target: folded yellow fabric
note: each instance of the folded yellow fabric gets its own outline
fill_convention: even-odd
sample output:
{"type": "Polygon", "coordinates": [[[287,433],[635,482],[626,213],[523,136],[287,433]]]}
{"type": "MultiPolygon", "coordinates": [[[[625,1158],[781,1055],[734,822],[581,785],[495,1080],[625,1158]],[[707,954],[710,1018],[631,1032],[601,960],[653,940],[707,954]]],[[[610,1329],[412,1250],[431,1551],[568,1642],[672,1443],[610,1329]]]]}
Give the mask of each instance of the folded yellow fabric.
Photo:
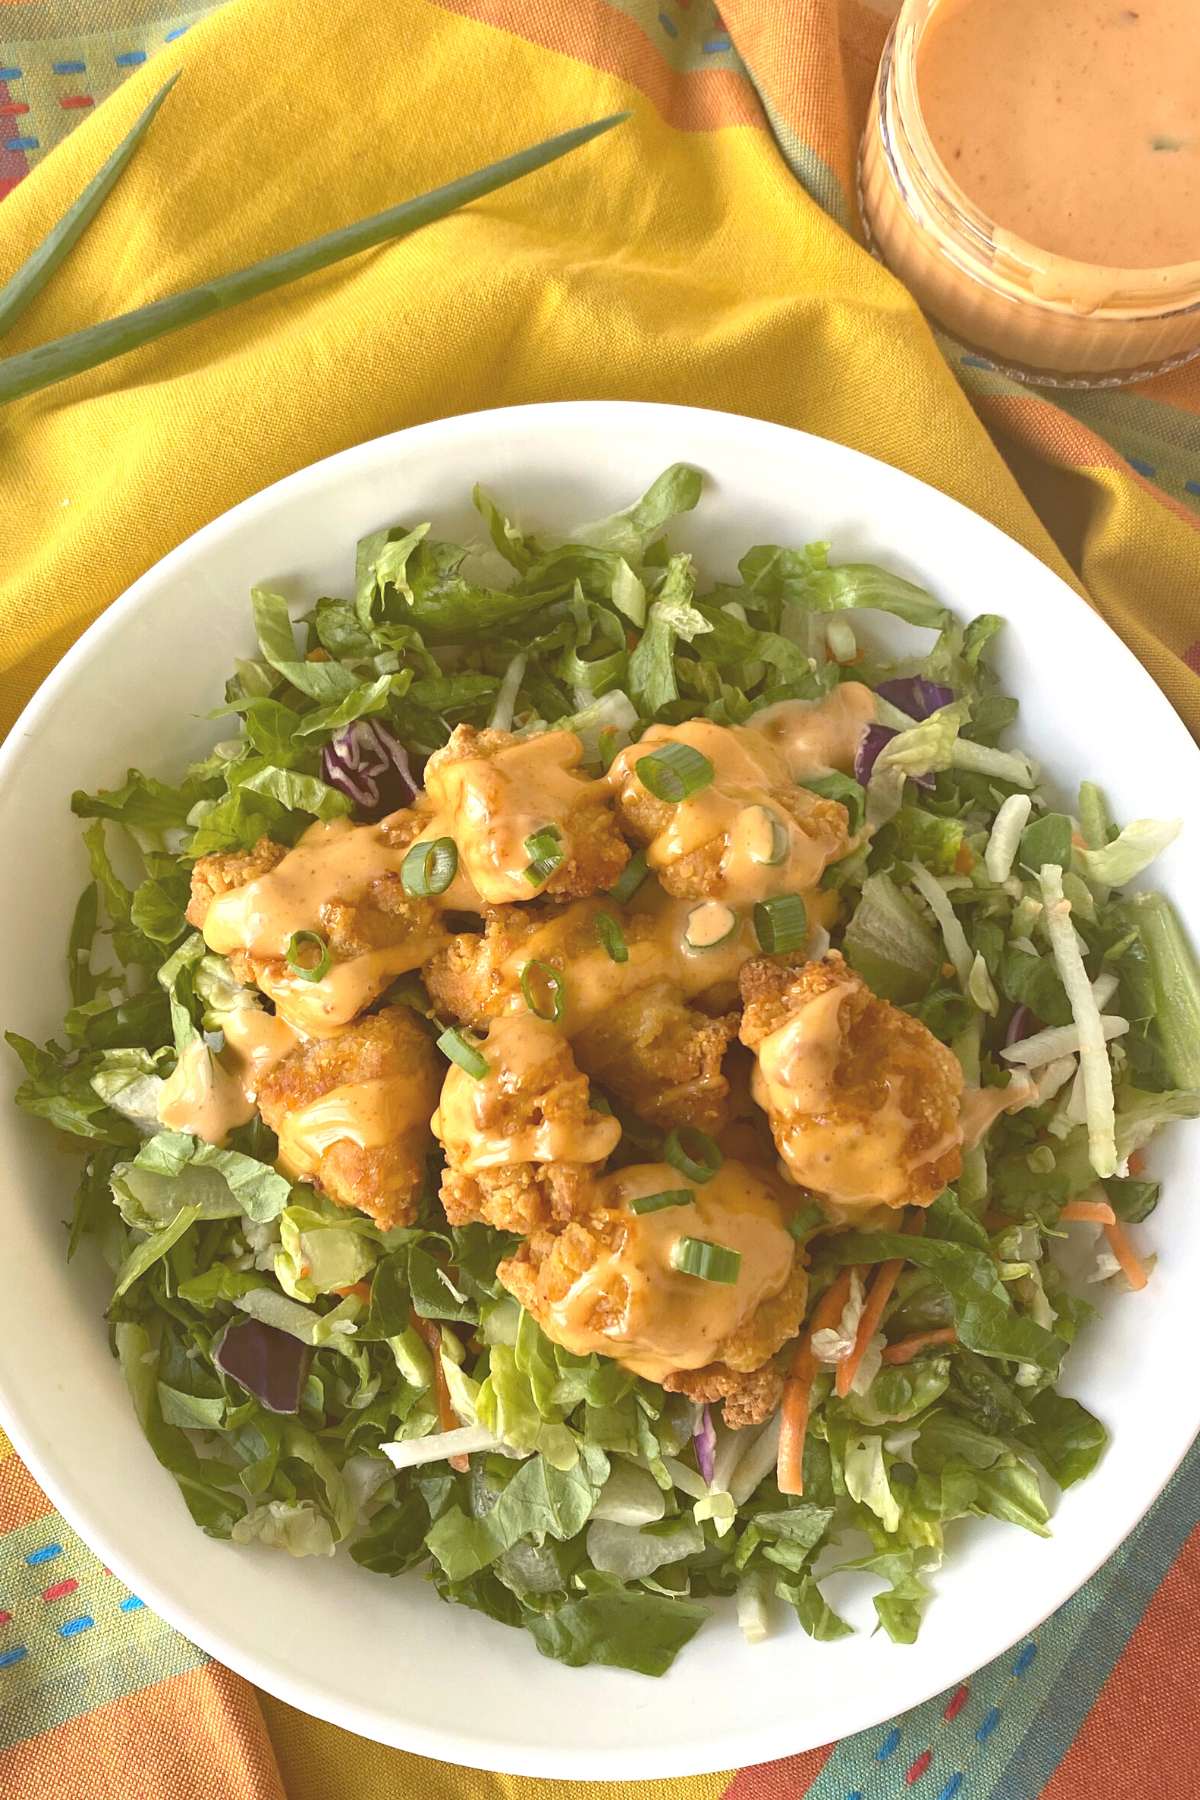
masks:
{"type": "MultiPolygon", "coordinates": [[[[384,206],[578,120],[631,105],[630,124],[553,168],[416,237],[212,321],[0,414],[0,482],[7,528],[0,606],[5,625],[2,700],[8,720],[86,621],[178,540],[246,494],[323,454],[410,422],[482,406],[567,396],[636,396],[725,407],[808,427],[908,468],[990,516],[1061,570],[1058,552],[976,419],[911,298],[801,191],[775,146],[744,75],[710,68],[671,79],[624,9],[537,4],[486,8],[539,38],[578,36],[579,61],[438,5],[400,0],[384,15],[366,0],[324,7],[297,0],[242,0],[207,19],[131,81],[5,202],[4,258],[18,260],[78,190],[174,61],[187,70],[147,143],[79,250],[4,345],[10,351],[100,318],[384,206]],[[602,60],[648,82],[651,98],[597,64],[602,60]]],[[[1169,610],[1195,548],[1190,526],[1100,469],[1073,534],[1102,606],[1127,632],[1175,701],[1200,721],[1200,685],[1179,660],[1189,627],[1169,610]],[[1158,514],[1135,552],[1127,541],[1149,509],[1158,514]]],[[[827,7],[792,8],[809,35],[827,29],[827,7]]],[[[779,47],[812,62],[799,29],[779,47]]]]}
{"type": "MultiPolygon", "coordinates": [[[[1200,728],[1200,607],[1197,584],[1200,378],[1185,371],[1126,396],[1073,397],[1069,412],[988,372],[950,365],[912,300],[848,233],[856,125],[882,35],[878,18],[846,0],[727,0],[723,26],[705,0],[357,0],[234,0],[145,67],[4,201],[0,281],[73,199],[173,66],[185,73],[96,225],[3,346],[11,352],[134,306],[388,205],[577,122],[629,107],[629,123],[565,161],[403,243],[370,254],[0,412],[0,723],[6,725],[83,626],[164,552],[241,498],[320,456],[403,425],[475,408],[570,397],[635,397],[730,409],[821,432],[912,471],[989,517],[1080,587],[1128,640],[1193,727],[1200,728]]],[[[270,1703],[267,1714],[290,1795],[534,1796],[568,1788],[458,1773],[377,1749],[270,1703]]],[[[662,1784],[670,1800],[713,1800],[727,1779],[662,1784]]],[[[230,1795],[266,1792],[231,1776],[230,1795]]]]}

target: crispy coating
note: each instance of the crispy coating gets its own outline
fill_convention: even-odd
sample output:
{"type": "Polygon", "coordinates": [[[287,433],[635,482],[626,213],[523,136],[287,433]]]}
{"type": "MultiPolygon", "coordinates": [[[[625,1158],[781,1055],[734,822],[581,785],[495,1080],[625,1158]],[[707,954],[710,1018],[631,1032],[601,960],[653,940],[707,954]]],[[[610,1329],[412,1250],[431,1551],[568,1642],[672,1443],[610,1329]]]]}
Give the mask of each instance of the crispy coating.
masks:
{"type": "Polygon", "coordinates": [[[674,1124],[689,1124],[712,1133],[724,1126],[728,1110],[729,1083],[722,1070],[723,1058],[739,1027],[736,1012],[714,1019],[683,1003],[669,982],[661,981],[644,988],[609,1008],[574,1040],[580,1067],[644,1120],[666,1128],[674,1124]]]}
{"type": "MultiPolygon", "coordinates": [[[[795,785],[765,789],[761,798],[792,823],[820,858],[817,870],[845,855],[849,845],[849,815],[843,804],[795,785]]],[[[728,837],[718,814],[714,835],[699,847],[657,865],[655,872],[666,893],[684,899],[725,898],[731,890],[723,865],[728,837]]],[[[638,841],[647,845],[667,830],[675,807],[652,796],[637,780],[631,780],[617,794],[617,813],[626,831],[638,841]]]]}
{"type": "Polygon", "coordinates": [[[696,1402],[722,1402],[725,1423],[734,1429],[763,1422],[775,1410],[782,1393],[783,1373],[775,1358],[782,1347],[797,1336],[804,1316],[808,1292],[808,1272],[798,1261],[785,1286],[776,1297],[761,1304],[741,1328],[720,1346],[720,1357],[700,1370],[676,1372],[663,1382],[668,1391],[682,1392],[696,1402]]]}
{"type": "Polygon", "coordinates": [[[212,902],[220,895],[243,886],[274,869],[287,853],[286,848],[265,836],[260,838],[251,850],[214,853],[199,858],[192,869],[190,899],[186,914],[187,921],[197,929],[202,929],[212,902]]]}
{"type": "MultiPolygon", "coordinates": [[[[569,1222],[562,1229],[541,1228],[531,1233],[515,1256],[500,1263],[497,1277],[529,1313],[544,1321],[551,1308],[561,1302],[581,1275],[591,1269],[599,1257],[610,1252],[620,1243],[625,1228],[621,1212],[599,1205],[582,1218],[569,1222]]],[[[602,1291],[597,1295],[594,1323],[601,1330],[614,1326],[617,1315],[616,1302],[608,1292],[602,1291]]]]}
{"type": "MultiPolygon", "coordinates": [[[[430,756],[425,769],[426,792],[432,802],[451,811],[459,850],[485,899],[490,897],[473,860],[473,837],[496,840],[515,816],[521,821],[517,834],[520,844],[542,819],[557,826],[564,857],[540,891],[561,899],[583,897],[612,887],[631,855],[617,826],[605,785],[574,773],[583,756],[580,741],[568,732],[547,733],[543,739],[520,739],[510,732],[459,724],[447,744],[430,756]],[[454,765],[476,764],[470,775],[452,776],[454,765]],[[561,754],[554,754],[562,739],[561,754]]],[[[524,899],[522,892],[505,896],[524,899]]]]}
{"type": "MultiPolygon", "coordinates": [[[[432,1004],[439,1013],[448,1014],[477,1030],[485,1030],[491,1020],[506,1011],[519,991],[519,978],[509,964],[516,954],[547,923],[569,920],[569,913],[536,902],[528,906],[499,906],[486,910],[484,933],[464,932],[456,935],[424,965],[422,976],[432,1004]]],[[[566,966],[557,957],[545,956],[557,966],[566,966]]]]}
{"type": "Polygon", "coordinates": [[[713,1363],[699,1370],[678,1372],[665,1378],[663,1385],[668,1391],[683,1393],[696,1403],[722,1403],[724,1423],[733,1430],[761,1424],[773,1414],[781,1400],[784,1383],[783,1371],[774,1360],[757,1369],[746,1372],[736,1372],[724,1363],[713,1363]]]}
{"type": "Polygon", "coordinates": [[[262,1080],[258,1102],[263,1119],[281,1138],[281,1153],[286,1157],[292,1137],[304,1148],[303,1122],[296,1117],[336,1090],[346,1090],[344,1115],[351,1130],[358,1124],[364,1144],[346,1134],[313,1151],[313,1178],[336,1204],[368,1213],[385,1230],[413,1220],[432,1141],[428,1122],[437,1100],[441,1064],[432,1042],[406,1007],[392,1007],[361,1019],[334,1038],[304,1041],[262,1080]]]}
{"type": "Polygon", "coordinates": [[[927,1205],[960,1173],[962,1134],[958,1116],[964,1080],[956,1057],[919,1022],[873,994],[835,951],[820,963],[807,963],[799,956],[752,959],[741,971],[742,1041],[756,1052],[755,1096],[768,1113],[778,1149],[793,1179],[828,1203],[834,1217],[859,1216],[865,1207],[927,1205]]]}
{"type": "Polygon", "coordinates": [[[620,1141],[620,1125],[592,1108],[588,1080],[577,1068],[570,1046],[553,1024],[526,1014],[496,1020],[480,1049],[490,1068],[481,1080],[454,1065],[447,1071],[434,1124],[448,1163],[441,1187],[442,1204],[451,1225],[481,1221],[499,1229],[527,1233],[552,1222],[567,1222],[594,1204],[594,1173],[620,1141]],[[492,1160],[508,1151],[510,1160],[492,1160]]]}
{"type": "MultiPolygon", "coordinates": [[[[355,988],[355,1011],[361,1011],[381,994],[398,973],[417,966],[448,937],[438,909],[431,900],[411,898],[404,890],[400,873],[387,869],[371,879],[364,890],[352,898],[328,897],[317,907],[310,927],[325,937],[334,963],[351,962],[375,952],[399,952],[379,959],[376,967],[362,965],[364,978],[355,988]]],[[[199,859],[192,873],[192,892],[187,914],[189,922],[203,928],[214,899],[272,872],[289,852],[265,837],[249,852],[219,853],[199,859]]],[[[289,982],[290,973],[283,957],[258,956],[238,948],[228,958],[238,980],[259,986],[279,999],[279,986],[289,982]]],[[[416,838],[426,821],[412,808],[391,815],[377,830],[392,847],[400,850],[416,838]]]]}
{"type": "MultiPolygon", "coordinates": [[[[718,1347],[718,1357],[701,1368],[666,1374],[663,1388],[699,1400],[726,1400],[726,1424],[756,1424],[774,1410],[784,1380],[774,1367],[774,1353],[799,1332],[808,1294],[808,1271],[797,1261],[780,1292],[762,1303],[718,1347]]],[[[620,1246],[625,1227],[621,1211],[599,1206],[563,1228],[537,1229],[516,1255],[499,1265],[500,1280],[542,1324],[587,1271],[620,1246]]],[[[621,1285],[597,1285],[590,1325],[603,1333],[621,1322],[621,1285]]]]}
{"type": "MultiPolygon", "coordinates": [[[[714,1017],[685,1002],[674,984],[658,975],[662,959],[638,960],[637,945],[654,943],[659,924],[651,914],[621,914],[625,942],[636,953],[624,964],[613,963],[598,942],[595,927],[596,907],[586,903],[560,910],[547,907],[498,907],[487,913],[484,934],[461,933],[431,959],[422,973],[434,1006],[481,1030],[489,1020],[521,1005],[519,981],[523,950],[563,972],[568,993],[566,1025],[579,1067],[642,1118],[653,1124],[689,1123],[711,1132],[723,1126],[730,1088],[722,1064],[738,1027],[736,1013],[714,1017]],[[604,1003],[584,1004],[579,997],[594,990],[604,1003]]],[[[605,909],[615,914],[622,910],[611,902],[605,909]]]]}

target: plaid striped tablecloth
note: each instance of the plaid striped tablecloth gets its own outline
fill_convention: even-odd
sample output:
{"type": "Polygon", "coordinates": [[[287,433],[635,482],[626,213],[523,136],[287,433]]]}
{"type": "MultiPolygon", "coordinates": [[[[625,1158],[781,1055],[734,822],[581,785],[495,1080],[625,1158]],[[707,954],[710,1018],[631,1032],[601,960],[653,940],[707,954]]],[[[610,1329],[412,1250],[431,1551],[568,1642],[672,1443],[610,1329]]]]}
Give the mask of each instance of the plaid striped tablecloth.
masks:
{"type": "MultiPolygon", "coordinates": [[[[528,78],[552,84],[579,66],[632,85],[679,134],[757,133],[764,169],[771,160],[853,233],[853,147],[885,26],[854,0],[727,0],[722,17],[704,0],[393,0],[397,20],[359,0],[238,0],[180,45],[207,7],[178,8],[156,0],[0,0],[0,194],[6,193],[115,87],[149,59],[196,59],[248,92],[287,48],[298,82],[343,83],[345,106],[379,76],[357,52],[384,28],[388,55],[400,55],[399,19],[450,39],[446,56],[495,58],[498,88],[528,78]]],[[[0,1794],[23,1800],[369,1800],[559,1800],[579,1788],[454,1770],[370,1745],[257,1694],[153,1616],[70,1531],[0,1436],[0,1794]]],[[[1195,1450],[1153,1510],[1096,1578],[1025,1643],[915,1712],[832,1747],[756,1769],[652,1785],[670,1800],[1034,1800],[1128,1800],[1200,1794],[1200,1529],[1200,1450],[1195,1450]]],[[[1061,555],[1194,725],[1200,715],[1200,364],[1127,391],[1047,396],[1012,384],[982,359],[943,342],[941,349],[1041,520],[1047,556],[1061,555]]],[[[643,396],[737,404],[702,375],[688,396],[640,382],[643,396]]],[[[808,408],[773,415],[838,434],[810,384],[808,408]]],[[[285,448],[282,462],[240,479],[245,492],[308,457],[285,448]]],[[[40,671],[36,655],[9,683],[15,705],[40,671]]],[[[586,1788],[586,1800],[616,1800],[628,1788],[602,1783],[586,1788]]],[[[519,391],[479,396],[475,403],[541,397],[519,391]]],[[[889,447],[856,430],[855,440],[886,455],[889,447]]],[[[215,136],[214,154],[230,154],[230,136],[215,136]]],[[[132,571],[114,573],[114,595],[132,571]]],[[[338,446],[317,441],[312,458],[338,446]]]]}

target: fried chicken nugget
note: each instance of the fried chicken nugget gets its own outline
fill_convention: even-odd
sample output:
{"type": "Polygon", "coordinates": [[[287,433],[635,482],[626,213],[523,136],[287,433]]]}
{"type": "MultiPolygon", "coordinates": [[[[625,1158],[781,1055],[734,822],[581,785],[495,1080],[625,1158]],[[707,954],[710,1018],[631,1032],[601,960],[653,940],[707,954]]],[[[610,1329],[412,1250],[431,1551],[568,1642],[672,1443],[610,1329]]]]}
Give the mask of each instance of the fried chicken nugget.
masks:
{"type": "Polygon", "coordinates": [[[437,1100],[441,1062],[430,1039],[406,1007],[390,1007],[361,1019],[335,1038],[306,1041],[288,1055],[262,1081],[257,1100],[263,1119],[279,1136],[281,1165],[296,1178],[313,1179],[336,1204],[365,1212],[385,1229],[412,1222],[424,1178],[426,1156],[433,1146],[428,1122],[437,1100]]]}
{"type": "Polygon", "coordinates": [[[426,820],[409,808],[376,825],[354,826],[345,818],[313,825],[290,852],[264,837],[250,853],[228,852],[200,858],[193,871],[188,920],[202,929],[211,947],[227,955],[237,977],[270,995],[281,1014],[307,1035],[330,1036],[373,1002],[396,976],[418,967],[448,936],[435,903],[408,895],[397,868],[387,866],[416,838],[426,820]],[[289,966],[285,953],[293,931],[317,932],[327,945],[331,965],[322,980],[312,981],[289,966]]]}
{"type": "Polygon", "coordinates": [[[744,1011],[740,1037],[757,1055],[753,1095],[768,1114],[778,1150],[792,1178],[822,1200],[831,1216],[840,1220],[875,1206],[928,1206],[960,1172],[963,1135],[959,1117],[964,1078],[956,1058],[924,1025],[873,994],[835,951],[820,963],[806,963],[799,956],[755,959],[740,974],[744,1011]]]}
{"type": "Polygon", "coordinates": [[[615,759],[609,774],[619,819],[629,835],[648,847],[648,861],[666,892],[680,898],[747,902],[814,886],[828,865],[845,854],[850,844],[849,817],[844,805],[795,785],[784,760],[764,734],[750,728],[693,720],[672,726],[656,725],[615,759]],[[677,802],[658,798],[641,779],[638,768],[645,757],[674,744],[702,755],[711,771],[707,782],[677,802]]]}
{"type": "Polygon", "coordinates": [[[613,886],[631,854],[615,823],[606,784],[579,774],[583,745],[575,734],[561,729],[522,739],[508,732],[459,724],[446,745],[430,756],[425,769],[425,798],[456,841],[461,862],[480,897],[489,904],[526,901],[541,893],[566,898],[585,896],[613,886]],[[541,881],[527,873],[538,859],[528,841],[549,830],[558,860],[541,881]]]}
{"type": "Polygon", "coordinates": [[[484,934],[462,933],[431,959],[422,973],[434,1006],[481,1030],[489,1020],[523,1005],[519,976],[528,962],[539,961],[563,974],[565,997],[562,1030],[571,1040],[579,1067],[650,1123],[690,1123],[711,1131],[725,1122],[729,1085],[721,1064],[736,1031],[736,1014],[714,1017],[686,1004],[675,982],[662,978],[663,956],[658,919],[647,913],[620,916],[628,960],[614,963],[596,935],[598,913],[621,914],[617,904],[585,901],[564,909],[500,907],[488,912],[484,934]]]}
{"type": "Polygon", "coordinates": [[[576,1056],[583,1069],[646,1122],[665,1127],[685,1123],[712,1133],[724,1126],[728,1110],[729,1084],[722,1067],[728,1046],[736,1036],[739,1021],[736,1012],[715,1019],[685,1005],[666,981],[646,986],[602,1014],[575,1039],[576,1056]]]}
{"type": "Polygon", "coordinates": [[[688,1182],[666,1164],[640,1165],[608,1174],[597,1183],[597,1205],[565,1226],[537,1229],[514,1257],[501,1263],[498,1276],[552,1340],[579,1354],[597,1351],[674,1390],[734,1400],[733,1413],[749,1423],[776,1390],[771,1358],[800,1329],[807,1293],[807,1276],[788,1231],[776,1179],[766,1172],[729,1161],[706,1184],[688,1182]],[[681,1239],[693,1237],[735,1252],[739,1259],[733,1281],[707,1280],[683,1271],[677,1263],[681,1239]],[[688,1203],[635,1211],[638,1198],[686,1189],[693,1197],[688,1203]]]}
{"type": "Polygon", "coordinates": [[[577,1068],[568,1042],[554,1025],[526,1012],[495,1020],[479,1049],[489,1068],[480,1079],[453,1063],[447,1071],[433,1125],[447,1157],[440,1198],[451,1225],[482,1221],[499,1229],[528,1233],[553,1221],[568,1220],[591,1204],[594,1173],[615,1148],[622,1132],[617,1120],[592,1108],[587,1078],[577,1068]]]}

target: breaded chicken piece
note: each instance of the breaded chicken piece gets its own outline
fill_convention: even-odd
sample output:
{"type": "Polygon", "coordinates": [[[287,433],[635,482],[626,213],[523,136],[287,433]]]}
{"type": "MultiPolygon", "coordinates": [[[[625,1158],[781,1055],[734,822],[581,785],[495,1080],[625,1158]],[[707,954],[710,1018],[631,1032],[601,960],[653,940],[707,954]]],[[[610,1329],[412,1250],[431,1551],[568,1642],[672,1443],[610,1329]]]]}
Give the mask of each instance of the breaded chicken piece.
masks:
{"type": "Polygon", "coordinates": [[[531,947],[531,940],[548,926],[559,936],[558,923],[568,919],[573,907],[564,910],[536,902],[526,907],[502,906],[487,909],[483,934],[465,931],[454,936],[426,962],[421,975],[434,1009],[482,1032],[490,1021],[511,1008],[519,991],[520,953],[525,950],[556,967],[565,967],[565,962],[553,954],[547,956],[541,943],[531,947]]]}
{"type": "MultiPolygon", "coordinates": [[[[199,859],[193,872],[188,920],[202,928],[211,945],[226,954],[239,981],[259,986],[297,1029],[311,1035],[326,1035],[341,1028],[376,999],[397,976],[419,966],[448,936],[437,904],[406,894],[398,868],[385,867],[364,882],[349,859],[343,868],[335,857],[350,838],[363,833],[380,852],[397,860],[427,822],[418,811],[405,808],[378,825],[353,827],[345,820],[312,827],[291,852],[265,838],[249,853],[222,853],[199,859]],[[213,903],[257,881],[267,890],[286,882],[298,863],[310,868],[329,858],[313,885],[312,916],[295,918],[296,927],[318,933],[328,946],[331,968],[321,981],[309,982],[289,967],[284,956],[241,946],[252,942],[256,923],[253,906],[241,917],[220,919],[213,903]]],[[[303,872],[296,881],[302,891],[308,883],[303,872]]]]}
{"type": "MultiPolygon", "coordinates": [[[[274,869],[288,853],[286,848],[263,835],[251,850],[213,853],[200,857],[192,868],[190,897],[185,917],[193,927],[202,931],[213,901],[223,894],[242,887],[274,869]]],[[[230,959],[234,972],[242,983],[253,983],[255,979],[253,963],[246,954],[234,952],[230,959]]]]}
{"type": "Polygon", "coordinates": [[[757,1370],[737,1373],[724,1363],[715,1363],[697,1371],[683,1371],[667,1376],[662,1384],[667,1391],[683,1393],[696,1404],[721,1402],[724,1424],[734,1430],[763,1423],[775,1412],[781,1400],[784,1383],[784,1370],[772,1359],[757,1370]]]}
{"type": "Polygon", "coordinates": [[[574,732],[554,731],[522,739],[508,732],[459,724],[446,745],[430,756],[425,769],[425,799],[455,840],[463,867],[482,899],[489,904],[526,901],[542,893],[564,898],[581,897],[612,887],[631,854],[616,825],[606,784],[579,774],[584,748],[574,732]],[[541,881],[526,874],[535,859],[527,841],[548,829],[554,839],[557,864],[541,881]]]}
{"type": "Polygon", "coordinates": [[[191,876],[191,894],[185,918],[197,929],[202,929],[210,906],[215,898],[269,872],[279,864],[287,853],[286,848],[263,835],[250,851],[230,851],[201,856],[194,865],[191,876]]]}
{"type": "Polygon", "coordinates": [[[461,933],[427,963],[422,975],[434,1006],[481,1030],[492,1019],[524,1005],[518,982],[526,962],[536,960],[562,972],[566,993],[562,1030],[571,1039],[579,1067],[650,1123],[690,1123],[711,1131],[724,1123],[728,1085],[721,1064],[738,1025],[735,1014],[713,1017],[685,1003],[676,984],[661,977],[664,960],[659,920],[649,913],[625,913],[614,903],[583,902],[565,909],[501,907],[488,912],[484,935],[461,933]],[[619,919],[629,959],[614,963],[596,936],[596,917],[601,911],[619,919]]]}
{"type": "Polygon", "coordinates": [[[829,864],[845,854],[850,844],[848,813],[840,803],[796,786],[781,753],[763,733],[744,726],[722,726],[706,720],[690,720],[677,725],[652,725],[640,741],[620,752],[608,773],[618,815],[625,832],[647,847],[647,860],[666,892],[680,898],[745,903],[814,887],[829,864]],[[695,788],[677,800],[660,798],[640,776],[643,765],[672,750],[702,758],[708,772],[695,788]]]}
{"type": "Polygon", "coordinates": [[[774,1377],[749,1385],[742,1379],[767,1365],[782,1345],[797,1335],[805,1308],[809,1280],[786,1228],[776,1177],[763,1170],[727,1162],[708,1183],[689,1182],[665,1165],[653,1164],[618,1170],[597,1181],[594,1208],[563,1226],[535,1230],[516,1255],[500,1264],[499,1278],[554,1341],[579,1354],[597,1351],[679,1392],[705,1387],[743,1396],[766,1395],[774,1377]],[[693,1237],[734,1250],[740,1258],[735,1279],[728,1283],[705,1281],[681,1268],[676,1259],[681,1238],[693,1237]],[[691,1201],[638,1213],[637,1198],[669,1189],[690,1191],[691,1201]]]}
{"type": "Polygon", "coordinates": [[[742,1042],[757,1053],[753,1095],[768,1114],[778,1150],[792,1178],[822,1201],[832,1218],[845,1219],[873,1206],[928,1206],[960,1172],[963,1135],[959,1115],[964,1080],[956,1057],[921,1023],[874,995],[835,951],[819,963],[807,963],[799,956],[754,959],[742,968],[742,1042]]]}
{"type": "Polygon", "coordinates": [[[495,1020],[479,1049],[489,1068],[480,1079],[453,1063],[447,1071],[433,1128],[445,1151],[447,1166],[441,1186],[442,1204],[451,1225],[482,1221],[498,1229],[527,1233],[552,1221],[564,1222],[592,1204],[594,1173],[617,1146],[622,1131],[617,1120],[591,1107],[588,1079],[578,1071],[568,1043],[556,1026],[527,1012],[495,1020]]]}
{"type": "Polygon", "coordinates": [[[775,1359],[779,1350],[797,1336],[806,1310],[809,1283],[807,1270],[798,1261],[781,1293],[762,1303],[739,1330],[719,1346],[720,1357],[701,1369],[680,1371],[665,1377],[663,1384],[668,1391],[680,1392],[699,1403],[723,1402],[724,1422],[733,1429],[763,1422],[775,1409],[782,1394],[783,1374],[775,1359]]]}
{"type": "Polygon", "coordinates": [[[729,1083],[721,1068],[728,1046],[736,1036],[739,1022],[736,1012],[715,1019],[685,1005],[668,982],[657,982],[631,995],[602,1014],[574,1039],[576,1058],[585,1071],[645,1121],[664,1127],[685,1123],[712,1133],[724,1126],[728,1110],[729,1083]]]}
{"type": "Polygon", "coordinates": [[[430,1039],[407,1007],[392,1007],[361,1019],[334,1038],[305,1041],[263,1078],[257,1098],[263,1119],[279,1136],[281,1164],[296,1177],[313,1179],[336,1204],[365,1212],[385,1229],[412,1222],[424,1178],[426,1154],[433,1148],[429,1119],[437,1100],[442,1063],[430,1039]]]}
{"type": "MultiPolygon", "coordinates": [[[[846,854],[850,840],[848,811],[841,803],[795,786],[765,789],[760,802],[735,804],[726,819],[715,818],[716,831],[697,847],[654,864],[662,888],[675,897],[690,899],[741,899],[736,866],[730,853],[741,821],[750,812],[769,812],[792,839],[795,856],[803,859],[804,871],[799,880],[804,886],[818,879],[828,865],[846,854]]],[[[630,782],[619,798],[617,809],[623,828],[640,843],[649,844],[666,832],[676,809],[654,797],[637,782],[630,782]]],[[[763,882],[762,892],[769,895],[774,884],[763,882]]],[[[777,884],[782,891],[784,876],[777,884]]]]}

